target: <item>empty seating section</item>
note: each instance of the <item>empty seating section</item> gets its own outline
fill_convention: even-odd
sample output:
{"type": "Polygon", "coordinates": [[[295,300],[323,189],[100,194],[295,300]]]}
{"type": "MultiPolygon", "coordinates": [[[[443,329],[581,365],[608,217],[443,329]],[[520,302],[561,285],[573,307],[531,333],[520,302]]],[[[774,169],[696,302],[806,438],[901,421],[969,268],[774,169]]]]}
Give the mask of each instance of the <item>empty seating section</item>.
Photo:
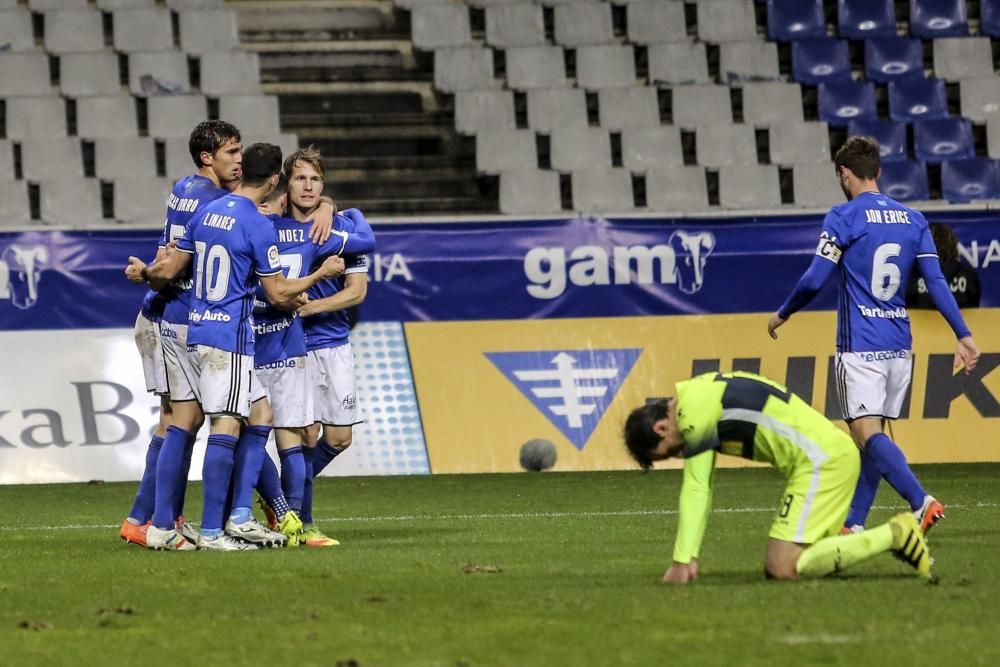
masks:
{"type": "Polygon", "coordinates": [[[848,39],[863,40],[878,37],[891,37],[896,35],[896,24],[894,4],[893,0],[838,0],[838,31],[840,36],[848,39]]]}
{"type": "Polygon", "coordinates": [[[792,77],[795,81],[808,85],[816,85],[829,81],[851,79],[851,67],[849,45],[846,40],[836,39],[817,39],[795,42],[792,46],[792,77]]]}
{"type": "Polygon", "coordinates": [[[893,37],[880,37],[870,39],[865,42],[865,75],[868,80],[880,83],[886,83],[901,78],[918,76],[922,77],[924,73],[923,64],[923,52],[921,41],[916,39],[893,37]]]}
{"type": "Polygon", "coordinates": [[[973,200],[1000,199],[1000,168],[995,160],[984,158],[970,158],[966,159],[950,160],[942,164],[941,170],[942,188],[942,196],[950,202],[959,203],[967,203],[973,200]]]}

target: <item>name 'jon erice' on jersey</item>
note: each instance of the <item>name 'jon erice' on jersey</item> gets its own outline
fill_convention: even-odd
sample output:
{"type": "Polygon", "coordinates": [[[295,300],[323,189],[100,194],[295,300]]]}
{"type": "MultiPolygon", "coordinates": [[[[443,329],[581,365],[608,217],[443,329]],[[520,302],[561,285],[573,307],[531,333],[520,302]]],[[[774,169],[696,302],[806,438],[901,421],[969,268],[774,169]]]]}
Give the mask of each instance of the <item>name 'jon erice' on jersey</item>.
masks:
{"type": "Polygon", "coordinates": [[[837,264],[839,271],[838,322],[837,349],[841,352],[894,351],[911,349],[912,341],[909,318],[905,305],[905,288],[918,257],[937,255],[927,222],[923,215],[880,193],[865,192],[846,203],[833,207],[824,220],[817,254],[837,264]]]}
{"type": "MultiPolygon", "coordinates": [[[[179,179],[174,186],[168,198],[166,220],[159,244],[162,248],[172,241],[179,240],[183,235],[188,223],[204,205],[227,195],[227,190],[216,186],[209,178],[196,174],[179,179]]],[[[188,324],[190,306],[189,295],[194,268],[190,267],[161,292],[167,299],[162,314],[163,319],[172,324],[188,324]]]]}
{"type": "Polygon", "coordinates": [[[191,253],[194,272],[190,301],[188,345],[200,344],[249,356],[254,355],[254,336],[252,315],[254,290],[258,283],[257,276],[277,275],[281,269],[274,228],[270,221],[258,212],[255,204],[247,197],[231,194],[205,205],[189,223],[177,246],[178,250],[191,253]]]}

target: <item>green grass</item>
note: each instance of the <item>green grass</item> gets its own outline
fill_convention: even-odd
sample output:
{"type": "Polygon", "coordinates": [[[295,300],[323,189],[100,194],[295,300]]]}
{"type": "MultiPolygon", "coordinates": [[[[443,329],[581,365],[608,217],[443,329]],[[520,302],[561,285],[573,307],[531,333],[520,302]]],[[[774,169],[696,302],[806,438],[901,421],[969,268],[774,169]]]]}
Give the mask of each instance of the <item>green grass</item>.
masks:
{"type": "MultiPolygon", "coordinates": [[[[682,588],[658,583],[672,552],[679,473],[592,473],[325,479],[319,483],[316,515],[344,545],[332,550],[272,550],[248,553],[152,553],[117,541],[117,526],[132,500],[133,484],[0,486],[0,665],[180,665],[210,660],[220,665],[663,665],[1000,665],[1000,590],[996,575],[1000,542],[1000,465],[918,466],[921,481],[947,504],[947,518],[931,535],[940,583],[932,586],[916,578],[911,570],[886,554],[833,579],[793,583],[766,582],[760,572],[766,533],[783,484],[771,470],[719,470],[715,508],[709,524],[698,583],[682,588]]],[[[884,486],[872,519],[879,522],[900,509],[900,501],[884,486]]],[[[201,487],[194,484],[188,495],[198,501],[201,487]]]]}

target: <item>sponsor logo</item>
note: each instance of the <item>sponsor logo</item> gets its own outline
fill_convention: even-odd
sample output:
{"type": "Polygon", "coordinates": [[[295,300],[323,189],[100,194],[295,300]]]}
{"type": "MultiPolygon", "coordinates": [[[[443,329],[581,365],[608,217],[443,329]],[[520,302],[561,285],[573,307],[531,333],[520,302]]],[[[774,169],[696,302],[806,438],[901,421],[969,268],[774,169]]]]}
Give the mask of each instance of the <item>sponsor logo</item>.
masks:
{"type": "Polygon", "coordinates": [[[289,318],[278,321],[269,323],[254,323],[253,328],[256,335],[263,335],[275,333],[285,330],[291,326],[293,318],[289,318]]]}
{"type": "Polygon", "coordinates": [[[906,307],[899,307],[889,310],[876,307],[867,307],[860,304],[856,304],[859,310],[864,317],[870,318],[893,319],[908,319],[908,313],[906,307]]]}
{"type": "Polygon", "coordinates": [[[214,311],[208,310],[203,313],[199,313],[196,311],[191,311],[189,314],[189,321],[193,323],[198,322],[230,322],[232,318],[229,314],[222,311],[214,311]]]}
{"type": "Polygon", "coordinates": [[[160,330],[160,334],[161,338],[167,338],[177,340],[178,338],[178,334],[173,328],[165,326],[161,326],[160,330]]]}
{"type": "Polygon", "coordinates": [[[892,360],[895,359],[906,359],[910,357],[909,351],[905,350],[898,350],[894,351],[877,351],[859,352],[855,353],[860,360],[867,362],[892,360]]]}
{"type": "Polygon", "coordinates": [[[260,367],[264,369],[296,368],[301,367],[301,365],[297,363],[296,359],[285,359],[266,364],[260,367]]]}
{"type": "Polygon", "coordinates": [[[341,405],[343,409],[348,410],[356,410],[357,404],[356,393],[352,392],[344,398],[341,405]]]}
{"type": "Polygon", "coordinates": [[[577,449],[582,450],[641,353],[641,349],[612,349],[608,350],[569,350],[484,353],[494,366],[555,426],[567,437],[577,449]]]}
{"type": "Polygon", "coordinates": [[[39,294],[39,286],[42,272],[48,265],[50,257],[48,248],[42,245],[12,243],[0,252],[0,299],[9,299],[14,307],[24,310],[30,308],[36,304],[39,294]]]}
{"type": "Polygon", "coordinates": [[[268,251],[268,259],[271,269],[277,269],[281,267],[279,251],[275,245],[271,245],[268,251]]]}

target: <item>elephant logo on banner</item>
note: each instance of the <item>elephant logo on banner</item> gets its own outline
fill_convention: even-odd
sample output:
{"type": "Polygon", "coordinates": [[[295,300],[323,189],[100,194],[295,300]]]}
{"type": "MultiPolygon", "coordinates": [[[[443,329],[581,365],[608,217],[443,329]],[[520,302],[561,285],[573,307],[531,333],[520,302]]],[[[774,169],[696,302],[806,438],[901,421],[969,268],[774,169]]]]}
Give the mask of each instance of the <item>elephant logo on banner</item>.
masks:
{"type": "Polygon", "coordinates": [[[49,251],[45,246],[36,244],[29,245],[14,243],[0,251],[0,298],[9,299],[16,308],[27,309],[31,307],[37,302],[39,285],[42,271],[47,267],[49,260],[49,251]]]}
{"type": "Polygon", "coordinates": [[[676,261],[675,265],[677,284],[681,291],[688,294],[692,294],[700,290],[704,282],[704,268],[708,257],[714,248],[716,243],[714,235],[709,231],[691,232],[677,230],[670,236],[669,243],[675,253],[676,261]]]}

